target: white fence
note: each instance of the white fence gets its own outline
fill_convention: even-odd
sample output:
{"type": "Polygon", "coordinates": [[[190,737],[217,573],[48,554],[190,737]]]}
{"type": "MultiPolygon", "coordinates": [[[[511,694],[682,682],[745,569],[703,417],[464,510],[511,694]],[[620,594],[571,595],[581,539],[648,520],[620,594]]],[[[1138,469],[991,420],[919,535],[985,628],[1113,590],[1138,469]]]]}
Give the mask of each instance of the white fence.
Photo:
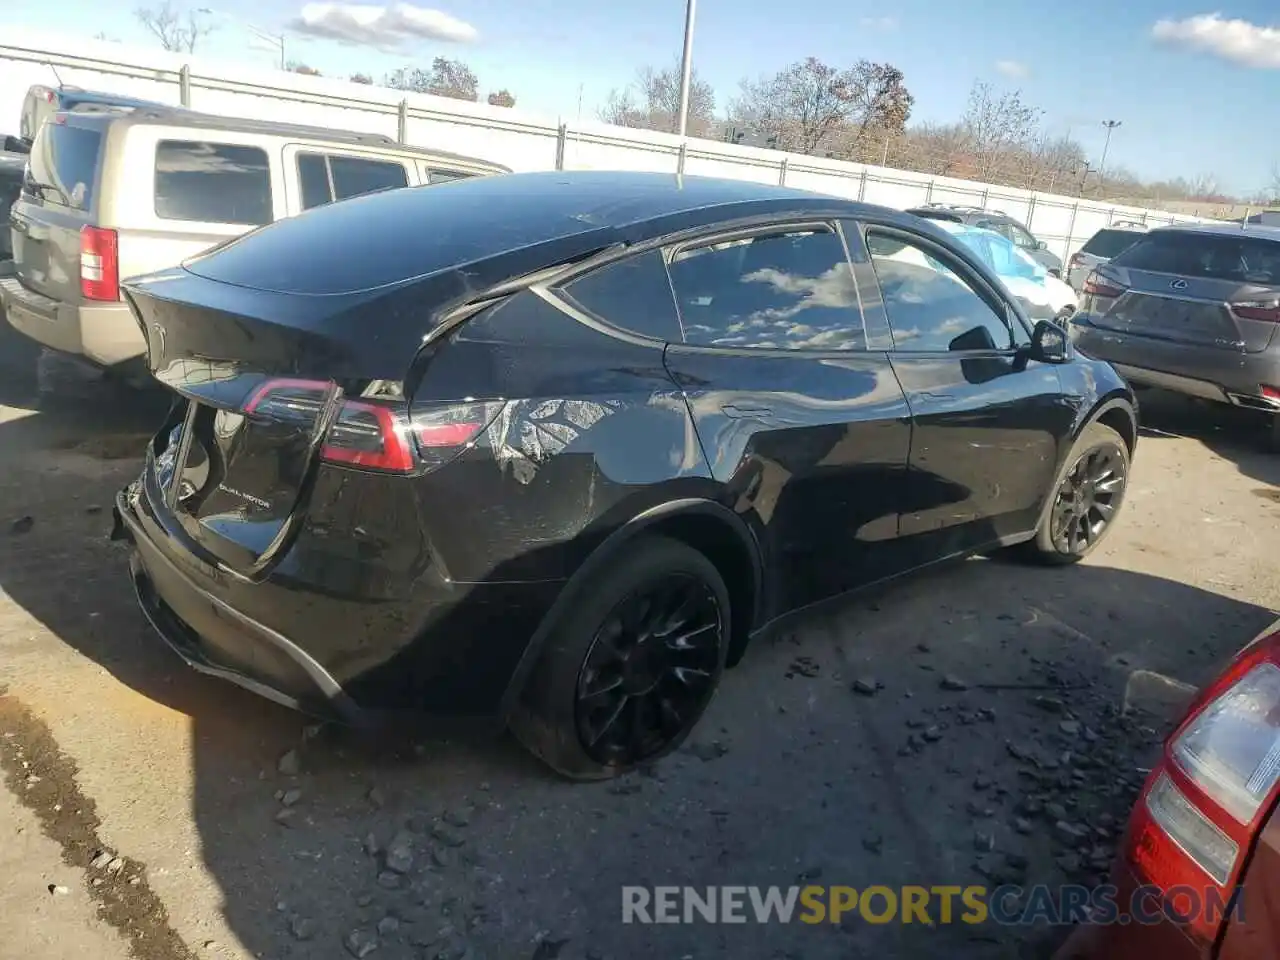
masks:
{"type": "Polygon", "coordinates": [[[517,171],[560,169],[630,169],[724,177],[774,183],[900,208],[935,202],[958,203],[1002,211],[1024,222],[1064,260],[1101,227],[1121,219],[1156,225],[1202,219],[1136,207],[1120,206],[957,179],[799,155],[593,123],[553,120],[517,109],[500,108],[322,78],[206,60],[102,41],[54,36],[7,28],[0,45],[0,133],[16,132],[23,99],[31,84],[76,86],[187,106],[206,113],[284,121],[388,135],[412,144],[425,145],[499,162],[517,171]]]}

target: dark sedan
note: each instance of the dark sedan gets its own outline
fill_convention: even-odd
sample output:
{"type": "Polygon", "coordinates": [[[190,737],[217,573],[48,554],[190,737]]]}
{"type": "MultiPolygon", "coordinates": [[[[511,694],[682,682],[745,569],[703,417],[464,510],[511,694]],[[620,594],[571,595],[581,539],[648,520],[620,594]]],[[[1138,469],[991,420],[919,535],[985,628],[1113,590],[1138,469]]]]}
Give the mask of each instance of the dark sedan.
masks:
{"type": "Polygon", "coordinates": [[[117,500],[117,534],[134,542],[133,579],[143,608],[161,634],[192,665],[299,708],[366,720],[404,709],[507,722],[532,751],[570,778],[605,777],[672,750],[687,734],[752,637],[787,613],[946,558],[1013,544],[1044,562],[1070,563],[1086,555],[1107,531],[1124,497],[1136,431],[1133,395],[1109,366],[1074,354],[1063,329],[1048,321],[1032,325],[984,265],[937,227],[897,211],[755,183],[641,174],[557,173],[510,175],[372,195],[327,206],[258,230],[176,268],[124,284],[148,341],[150,370],[175,394],[172,414],[151,443],[142,475],[117,500]]]}

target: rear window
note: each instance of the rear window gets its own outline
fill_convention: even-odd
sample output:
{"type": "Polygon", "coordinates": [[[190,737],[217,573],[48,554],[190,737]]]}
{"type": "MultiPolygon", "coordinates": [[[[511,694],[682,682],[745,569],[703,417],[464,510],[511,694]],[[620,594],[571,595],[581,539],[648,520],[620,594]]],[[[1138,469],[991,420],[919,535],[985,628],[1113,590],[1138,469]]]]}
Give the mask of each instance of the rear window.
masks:
{"type": "Polygon", "coordinates": [[[155,178],[155,215],[161,219],[256,226],[271,223],[273,216],[269,161],[265,151],[256,147],[200,141],[165,140],[157,144],[155,178]]]}
{"type": "Polygon", "coordinates": [[[1280,284],[1280,243],[1255,237],[1218,235],[1203,233],[1164,231],[1145,235],[1113,260],[1114,265],[1131,269],[1181,275],[1187,277],[1273,285],[1280,284]]]}
{"type": "Polygon", "coordinates": [[[1115,257],[1145,235],[1142,233],[1129,230],[1103,229],[1093,235],[1083,247],[1082,252],[1108,259],[1115,257]]]}
{"type": "Polygon", "coordinates": [[[297,161],[301,187],[303,208],[307,209],[327,203],[382,190],[408,186],[407,172],[403,164],[393,161],[382,161],[359,157],[305,153],[298,155],[297,161]]]}
{"type": "Polygon", "coordinates": [[[462,179],[466,179],[476,175],[472,173],[460,171],[439,169],[433,169],[429,171],[429,183],[434,184],[448,182],[462,179]]]}
{"type": "Polygon", "coordinates": [[[27,184],[27,192],[42,199],[80,210],[89,210],[92,206],[95,181],[102,144],[102,134],[96,130],[49,122],[42,125],[37,135],[28,159],[30,174],[27,184]]]}

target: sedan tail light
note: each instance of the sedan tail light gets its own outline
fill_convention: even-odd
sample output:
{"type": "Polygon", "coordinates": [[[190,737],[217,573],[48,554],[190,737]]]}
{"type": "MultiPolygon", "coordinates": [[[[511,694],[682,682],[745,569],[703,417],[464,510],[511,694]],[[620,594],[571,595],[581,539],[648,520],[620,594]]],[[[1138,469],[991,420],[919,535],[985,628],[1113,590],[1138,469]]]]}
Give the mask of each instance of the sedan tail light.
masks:
{"type": "Polygon", "coordinates": [[[1083,285],[1082,292],[1087,295],[1113,298],[1121,296],[1125,291],[1124,287],[1116,285],[1114,282],[1100,276],[1098,272],[1094,271],[1088,277],[1083,285]]]}
{"type": "MultiPolygon", "coordinates": [[[[393,396],[346,398],[321,447],[321,460],[383,472],[410,473],[441,466],[471,445],[495,419],[505,403],[499,400],[420,404],[407,407],[397,391],[385,391],[393,396]]],[[[329,384],[319,380],[271,379],[256,389],[242,408],[247,415],[278,421],[312,421],[319,415],[329,384]]]]}
{"type": "MultiPolygon", "coordinates": [[[[1130,824],[1126,856],[1143,879],[1173,897],[1178,888],[1194,890],[1204,906],[1207,892],[1216,892],[1220,906],[1229,903],[1244,858],[1273,805],[1280,779],[1280,629],[1272,629],[1247,647],[1222,677],[1200,695],[1188,716],[1166,743],[1162,762],[1151,774],[1130,824]]],[[[1181,918],[1189,935],[1203,942],[1212,942],[1222,921],[1221,914],[1204,910],[1181,918]]]]}
{"type": "Polygon", "coordinates": [[[1280,298],[1256,301],[1241,301],[1230,304],[1230,308],[1233,314],[1239,318],[1253,320],[1276,323],[1280,323],[1280,298]]]}

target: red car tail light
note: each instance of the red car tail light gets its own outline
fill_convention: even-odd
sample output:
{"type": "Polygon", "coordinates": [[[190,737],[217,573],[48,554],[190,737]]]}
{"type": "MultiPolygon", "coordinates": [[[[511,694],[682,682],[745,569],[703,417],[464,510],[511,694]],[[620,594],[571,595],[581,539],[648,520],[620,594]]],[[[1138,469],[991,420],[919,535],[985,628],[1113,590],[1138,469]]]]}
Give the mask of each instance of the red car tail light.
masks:
{"type": "Polygon", "coordinates": [[[1070,257],[1068,265],[1069,269],[1074,269],[1079,266],[1084,262],[1084,258],[1079,252],[1070,257]]]}
{"type": "Polygon", "coordinates": [[[1161,764],[1153,770],[1131,820],[1126,856],[1145,881],[1167,892],[1194,890],[1202,909],[1188,913],[1174,902],[1170,906],[1189,934],[1205,943],[1213,941],[1223,918],[1220,912],[1205,909],[1214,893],[1220,907],[1228,903],[1245,853],[1268,815],[1280,781],[1280,630],[1272,630],[1250,643],[1218,680],[1199,695],[1188,716],[1167,740],[1161,764]]]}
{"type": "MultiPolygon", "coordinates": [[[[497,416],[505,402],[497,400],[416,405],[407,412],[402,399],[361,398],[345,400],[321,447],[320,456],[325,461],[393,473],[409,473],[442,465],[473,443],[497,416]]],[[[311,422],[319,415],[329,383],[302,379],[271,379],[257,388],[243,407],[246,414],[278,421],[311,422]]]]}
{"type": "Polygon", "coordinates": [[[80,282],[82,295],[86,300],[99,301],[116,301],[120,299],[119,286],[118,236],[115,230],[84,226],[80,232],[80,282]]]}
{"type": "Polygon", "coordinates": [[[1088,277],[1083,285],[1082,292],[1087,295],[1115,298],[1120,296],[1126,291],[1123,287],[1114,285],[1101,278],[1095,270],[1088,277]]]}
{"type": "Polygon", "coordinates": [[[1259,301],[1243,301],[1230,304],[1230,308],[1233,314],[1239,318],[1276,323],[1280,323],[1280,300],[1274,299],[1259,301]]]}

